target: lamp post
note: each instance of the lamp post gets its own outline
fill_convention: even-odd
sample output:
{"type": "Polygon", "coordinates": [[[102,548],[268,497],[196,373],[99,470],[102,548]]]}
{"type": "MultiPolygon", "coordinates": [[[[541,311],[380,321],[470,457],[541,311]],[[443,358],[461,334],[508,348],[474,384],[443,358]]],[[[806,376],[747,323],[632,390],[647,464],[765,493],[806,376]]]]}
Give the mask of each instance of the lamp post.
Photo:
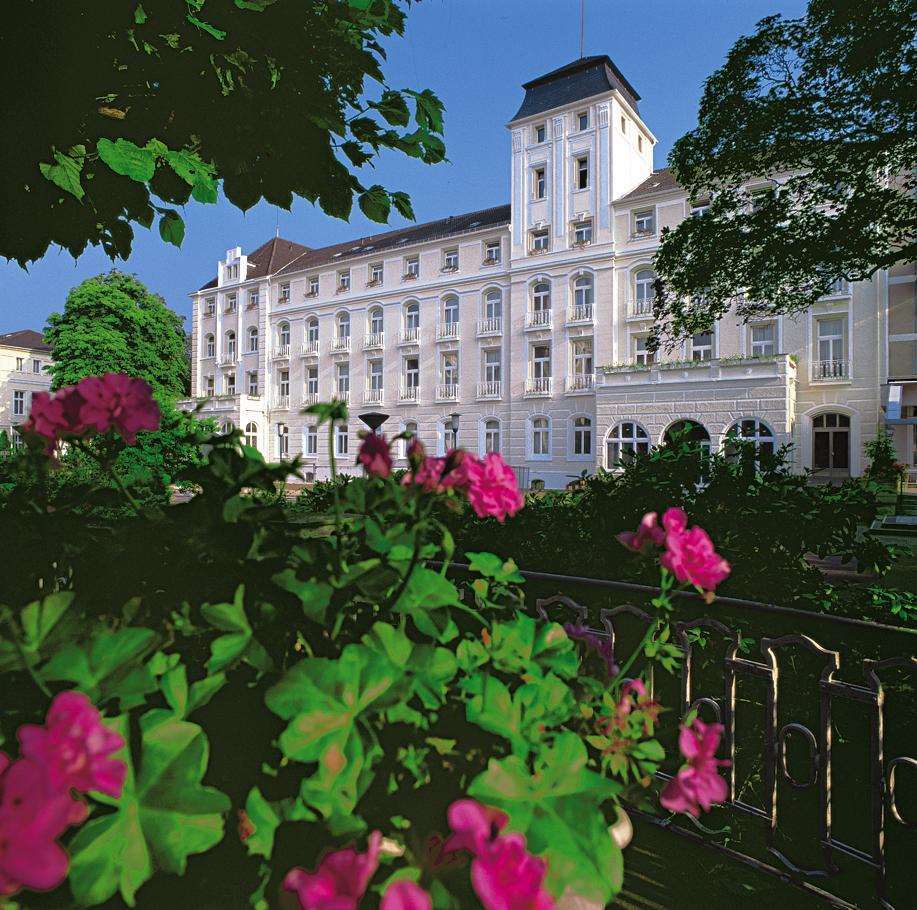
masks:
{"type": "Polygon", "coordinates": [[[373,434],[378,434],[379,428],[389,419],[389,415],[378,412],[369,412],[358,415],[360,420],[368,427],[373,434]]]}
{"type": "Polygon", "coordinates": [[[453,441],[452,448],[458,448],[458,434],[460,414],[453,412],[450,416],[449,423],[449,427],[452,433],[453,441]]]}

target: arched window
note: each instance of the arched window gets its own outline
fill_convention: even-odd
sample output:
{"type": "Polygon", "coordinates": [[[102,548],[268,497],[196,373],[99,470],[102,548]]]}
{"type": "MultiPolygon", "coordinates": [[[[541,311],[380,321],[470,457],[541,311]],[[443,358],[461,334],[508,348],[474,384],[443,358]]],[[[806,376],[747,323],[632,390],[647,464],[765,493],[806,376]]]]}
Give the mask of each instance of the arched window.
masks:
{"type": "Polygon", "coordinates": [[[533,418],[531,422],[532,442],[531,451],[534,458],[549,458],[551,453],[550,434],[550,422],[547,417],[539,416],[533,418]]]}
{"type": "Polygon", "coordinates": [[[228,331],[226,334],[226,353],[228,358],[235,359],[237,354],[236,343],[236,336],[234,331],[228,331]]]}
{"type": "Polygon", "coordinates": [[[594,296],[593,279],[592,275],[587,273],[577,277],[574,282],[574,308],[592,309],[594,296]]]}
{"type": "Polygon", "coordinates": [[[635,274],[635,315],[644,315],[651,314],[655,299],[655,285],[656,275],[652,269],[642,269],[635,274]]]}
{"type": "Polygon", "coordinates": [[[487,419],[484,424],[484,444],[483,448],[485,453],[500,453],[500,424],[498,420],[494,419],[487,419]]]}
{"type": "Polygon", "coordinates": [[[406,332],[418,331],[420,324],[420,310],[418,302],[413,301],[405,305],[404,314],[404,326],[406,332]]]}
{"type": "Polygon", "coordinates": [[[259,337],[258,328],[253,326],[248,329],[248,352],[258,352],[258,345],[259,337]]]}
{"type": "Polygon", "coordinates": [[[772,431],[764,422],[754,418],[748,418],[736,422],[726,431],[724,445],[724,454],[731,459],[738,459],[744,447],[753,449],[756,462],[763,455],[773,455],[775,447],[775,439],[772,431]]]}
{"type": "Polygon", "coordinates": [[[644,455],[648,454],[650,447],[649,437],[645,429],[637,423],[632,421],[622,421],[612,428],[606,440],[606,468],[611,470],[637,455],[644,455]]]}
{"type": "Polygon", "coordinates": [[[205,340],[206,357],[211,358],[215,356],[215,340],[213,334],[207,334],[205,340]]]}
{"type": "Polygon", "coordinates": [[[502,293],[495,289],[490,291],[485,295],[484,308],[484,319],[502,319],[502,293]]]}
{"type": "Polygon", "coordinates": [[[372,307],[369,312],[369,334],[375,336],[382,335],[383,331],[384,320],[383,309],[380,307],[372,307]]]}
{"type": "Polygon", "coordinates": [[[307,341],[310,343],[317,343],[319,339],[319,323],[317,318],[311,317],[307,323],[307,341]]]}
{"type": "Polygon", "coordinates": [[[459,301],[457,296],[449,295],[443,301],[443,320],[446,325],[457,325],[459,321],[459,301]]]}
{"type": "Polygon", "coordinates": [[[592,456],[592,423],[591,418],[584,416],[573,417],[572,426],[572,454],[575,456],[592,456]]]}
{"type": "Polygon", "coordinates": [[[544,312],[549,312],[551,308],[551,289],[550,284],[546,281],[540,281],[533,286],[533,310],[535,313],[544,312]]]}
{"type": "Polygon", "coordinates": [[[281,322],[278,327],[278,343],[281,348],[288,347],[290,344],[290,325],[286,322],[281,322]]]}
{"type": "Polygon", "coordinates": [[[340,312],[337,317],[337,337],[340,339],[349,339],[350,335],[350,315],[346,312],[340,312]]]}
{"type": "Polygon", "coordinates": [[[287,457],[289,453],[289,431],[288,426],[284,423],[278,423],[277,426],[278,448],[278,457],[283,458],[287,457]]]}
{"type": "Polygon", "coordinates": [[[222,434],[226,435],[232,432],[235,428],[233,421],[231,419],[227,419],[222,422],[220,430],[222,434]]]}
{"type": "Polygon", "coordinates": [[[677,443],[699,448],[703,454],[709,454],[711,445],[709,433],[703,425],[690,419],[675,421],[666,431],[662,439],[664,444],[669,445],[677,443]]]}
{"type": "Polygon", "coordinates": [[[248,422],[245,428],[244,439],[246,445],[256,449],[258,448],[258,429],[257,424],[253,422],[248,422]]]}

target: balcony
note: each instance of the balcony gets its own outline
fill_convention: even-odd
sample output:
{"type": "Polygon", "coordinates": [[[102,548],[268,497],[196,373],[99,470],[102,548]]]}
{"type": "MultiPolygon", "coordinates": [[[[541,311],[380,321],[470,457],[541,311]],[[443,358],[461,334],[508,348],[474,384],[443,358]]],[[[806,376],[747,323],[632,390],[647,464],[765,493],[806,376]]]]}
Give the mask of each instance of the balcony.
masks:
{"type": "Polygon", "coordinates": [[[477,329],[477,336],[481,337],[498,335],[502,334],[502,317],[496,317],[494,318],[486,318],[478,320],[477,329]]]}
{"type": "Polygon", "coordinates": [[[365,335],[363,341],[363,350],[379,349],[383,347],[384,343],[384,332],[378,332],[365,335]]]}
{"type": "Polygon", "coordinates": [[[291,349],[290,344],[281,344],[275,348],[272,354],[272,360],[282,359],[289,358],[291,349]]]}
{"type": "Polygon", "coordinates": [[[812,365],[812,381],[819,382],[829,382],[848,381],[850,378],[850,362],[846,359],[842,360],[834,360],[814,361],[812,365]]]}
{"type": "Polygon", "coordinates": [[[237,308],[234,304],[233,306],[226,306],[223,311],[223,315],[232,315],[237,312],[237,308]]]}
{"type": "Polygon", "coordinates": [[[485,256],[482,262],[482,266],[486,267],[490,267],[498,265],[502,262],[499,256],[485,256]]]}
{"type": "Polygon", "coordinates": [[[590,373],[588,374],[576,374],[566,379],[566,393],[571,394],[586,393],[594,391],[595,383],[594,374],[590,373]]]}
{"type": "Polygon", "coordinates": [[[402,383],[400,391],[400,402],[405,403],[417,403],[420,397],[418,385],[402,383]]]}
{"type": "Polygon", "coordinates": [[[399,335],[399,345],[412,345],[419,344],[420,338],[420,331],[419,327],[415,327],[411,328],[406,328],[401,331],[399,335]]]}
{"type": "Polygon", "coordinates": [[[552,389],[552,377],[542,377],[538,378],[525,379],[524,392],[524,397],[546,397],[551,395],[552,389]]]}
{"type": "Polygon", "coordinates": [[[339,388],[334,394],[334,400],[348,404],[349,404],[351,399],[351,394],[349,389],[344,390],[339,388]]]}
{"type": "Polygon", "coordinates": [[[832,283],[829,291],[820,299],[831,299],[841,297],[849,297],[851,294],[851,286],[850,282],[843,279],[840,279],[832,283]]]}
{"type": "Polygon", "coordinates": [[[303,396],[302,402],[304,407],[307,407],[319,403],[320,399],[320,396],[318,392],[307,392],[303,396]]]}
{"type": "Polygon", "coordinates": [[[591,324],[594,319],[594,309],[592,303],[589,304],[575,305],[568,310],[567,317],[567,325],[586,324],[591,324]]]}
{"type": "Polygon", "coordinates": [[[290,395],[278,395],[276,407],[279,409],[288,409],[290,406],[290,395]]]}
{"type": "Polygon", "coordinates": [[[370,388],[363,391],[362,402],[365,405],[381,405],[383,400],[383,388],[370,388]]]}
{"type": "Polygon", "coordinates": [[[249,300],[246,306],[246,310],[253,310],[258,308],[259,304],[257,300],[249,300]]]}
{"type": "Polygon", "coordinates": [[[476,396],[477,400],[495,400],[502,399],[503,395],[503,385],[502,381],[486,381],[477,383],[476,396]]]}
{"type": "Polygon", "coordinates": [[[654,299],[628,299],[627,304],[627,319],[644,319],[653,317],[653,311],[654,299]]]}
{"type": "Polygon", "coordinates": [[[335,336],[332,340],[331,349],[332,353],[349,353],[351,346],[351,340],[349,335],[345,336],[335,336]]]}
{"type": "Polygon", "coordinates": [[[440,402],[457,401],[458,399],[458,384],[441,384],[436,387],[436,401],[440,402]]]}
{"type": "Polygon", "coordinates": [[[440,324],[437,328],[437,341],[454,341],[459,339],[460,333],[460,327],[458,322],[446,322],[440,324]]]}
{"type": "Polygon", "coordinates": [[[319,352],[319,343],[318,339],[313,341],[304,341],[300,347],[300,356],[309,357],[318,356],[319,352]]]}
{"type": "Polygon", "coordinates": [[[526,317],[525,330],[549,330],[552,325],[552,313],[551,309],[543,309],[529,312],[526,317]]]}
{"type": "Polygon", "coordinates": [[[231,353],[224,353],[220,355],[219,362],[220,366],[230,366],[234,365],[238,362],[237,353],[233,352],[231,353]]]}

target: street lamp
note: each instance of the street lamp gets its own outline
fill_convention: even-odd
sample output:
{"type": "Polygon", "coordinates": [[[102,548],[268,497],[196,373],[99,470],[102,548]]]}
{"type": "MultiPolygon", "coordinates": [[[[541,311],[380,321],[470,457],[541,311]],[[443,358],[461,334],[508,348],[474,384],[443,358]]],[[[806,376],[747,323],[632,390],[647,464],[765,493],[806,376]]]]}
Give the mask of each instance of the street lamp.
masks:
{"type": "Polygon", "coordinates": [[[453,448],[458,448],[458,434],[460,414],[455,412],[450,415],[449,423],[449,427],[452,433],[453,439],[453,448]]]}
{"type": "Polygon", "coordinates": [[[369,428],[372,433],[377,434],[380,427],[389,419],[389,415],[378,412],[370,412],[358,415],[360,420],[369,428]]]}

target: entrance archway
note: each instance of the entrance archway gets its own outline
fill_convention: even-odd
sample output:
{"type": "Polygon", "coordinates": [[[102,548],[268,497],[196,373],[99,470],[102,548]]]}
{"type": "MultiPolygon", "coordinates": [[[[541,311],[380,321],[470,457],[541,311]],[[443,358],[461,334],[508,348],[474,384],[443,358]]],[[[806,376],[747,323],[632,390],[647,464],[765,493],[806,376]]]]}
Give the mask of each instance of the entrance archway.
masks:
{"type": "Polygon", "coordinates": [[[851,432],[851,421],[848,415],[830,412],[816,415],[812,420],[813,441],[812,448],[812,473],[817,479],[829,482],[842,480],[851,476],[850,462],[851,448],[850,442],[851,432]]]}

